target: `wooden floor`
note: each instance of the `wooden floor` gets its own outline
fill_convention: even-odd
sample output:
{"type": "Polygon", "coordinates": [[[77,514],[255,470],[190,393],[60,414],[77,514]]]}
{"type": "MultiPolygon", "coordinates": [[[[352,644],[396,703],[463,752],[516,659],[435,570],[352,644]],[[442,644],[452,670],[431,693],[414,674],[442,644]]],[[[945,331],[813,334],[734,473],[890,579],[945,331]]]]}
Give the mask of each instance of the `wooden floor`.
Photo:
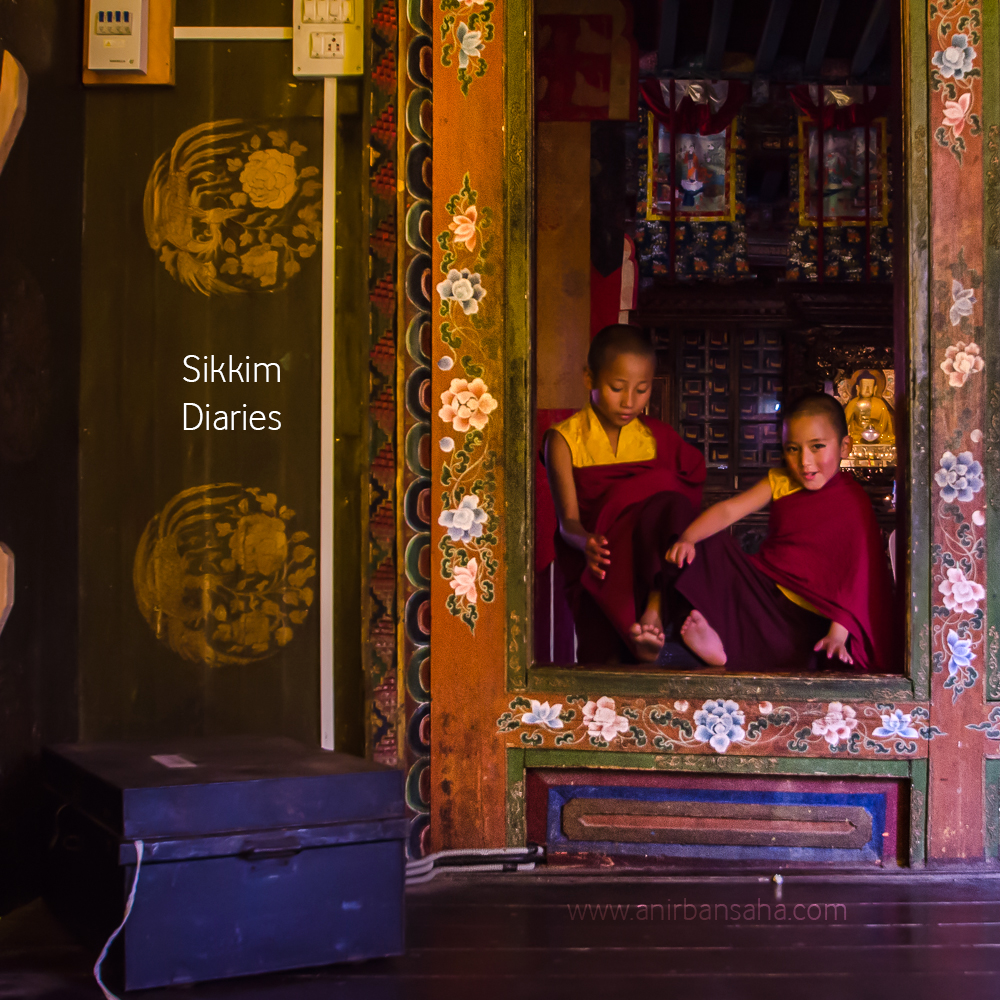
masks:
{"type": "MultiPolygon", "coordinates": [[[[297,1000],[409,998],[525,998],[607,1000],[645,996],[691,1000],[789,997],[969,1000],[1000,997],[1000,874],[787,874],[779,890],[766,875],[657,877],[611,874],[590,877],[546,871],[540,874],[492,876],[443,875],[408,892],[408,953],[402,958],[132,994],[145,1000],[297,1000]]],[[[65,936],[39,901],[0,919],[0,998],[67,1000],[101,997],[89,973],[94,959],[65,936]]]]}

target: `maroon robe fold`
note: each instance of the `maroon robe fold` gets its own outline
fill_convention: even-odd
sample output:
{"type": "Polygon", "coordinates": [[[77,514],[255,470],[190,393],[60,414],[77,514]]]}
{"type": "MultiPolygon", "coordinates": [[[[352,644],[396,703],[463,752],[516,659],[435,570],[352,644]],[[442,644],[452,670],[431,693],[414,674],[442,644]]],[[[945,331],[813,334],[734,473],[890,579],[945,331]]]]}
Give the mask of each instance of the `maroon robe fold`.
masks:
{"type": "Polygon", "coordinates": [[[844,626],[850,634],[849,651],[858,669],[892,673],[897,667],[893,638],[894,603],[893,588],[884,542],[868,495],[850,472],[842,471],[817,491],[799,490],[771,503],[768,534],[758,553],[750,558],[754,565],[774,582],[809,601],[825,617],[844,626]]]}
{"type": "Polygon", "coordinates": [[[819,665],[840,665],[812,653],[812,646],[828,632],[829,620],[837,621],[849,631],[848,649],[857,669],[896,673],[899,660],[893,642],[894,597],[884,543],[868,496],[850,472],[840,472],[818,491],[800,490],[771,502],[768,534],[757,555],[746,556],[725,532],[697,544],[695,560],[684,569],[676,584],[676,590],[700,611],[720,636],[727,653],[727,669],[738,671],[804,670],[819,665]],[[820,614],[809,613],[781,594],[778,584],[812,603],[820,614]]]}
{"type": "MultiPolygon", "coordinates": [[[[590,601],[580,601],[582,588],[603,613],[623,642],[637,619],[633,559],[633,535],[640,512],[645,502],[665,492],[678,493],[685,501],[677,504],[672,516],[683,520],[678,532],[700,511],[702,487],[706,473],[703,455],[685,441],[668,425],[653,417],[639,417],[655,437],[657,449],[656,457],[649,461],[579,467],[573,469],[581,522],[587,531],[607,538],[611,561],[603,581],[587,570],[583,554],[568,545],[556,534],[557,557],[568,584],[568,594],[578,627],[579,658],[582,662],[613,658],[613,651],[605,644],[588,649],[581,634],[581,609],[587,615],[590,601]]],[[[627,645],[616,644],[622,651],[627,645]]]]}

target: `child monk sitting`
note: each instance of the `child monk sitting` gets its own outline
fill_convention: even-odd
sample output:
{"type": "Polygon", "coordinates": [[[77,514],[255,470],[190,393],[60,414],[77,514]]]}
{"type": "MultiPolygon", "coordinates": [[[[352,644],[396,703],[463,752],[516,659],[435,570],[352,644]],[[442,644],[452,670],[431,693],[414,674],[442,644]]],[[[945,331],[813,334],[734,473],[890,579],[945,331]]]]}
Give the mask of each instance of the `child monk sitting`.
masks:
{"type": "Polygon", "coordinates": [[[550,429],[545,438],[545,463],[559,521],[556,543],[557,559],[565,577],[577,635],[579,662],[654,662],[664,644],[661,610],[664,593],[672,600],[676,568],[665,564],[664,552],[699,510],[705,471],[704,457],[665,423],[643,414],[650,397],[655,369],[655,352],[649,340],[634,327],[615,325],[604,328],[591,342],[585,378],[591,401],[587,407],[550,429]]]}
{"type": "Polygon", "coordinates": [[[840,463],[852,450],[842,406],[830,395],[815,393],[802,397],[786,411],[783,423],[784,468],[774,470],[748,491],[712,506],[691,523],[667,553],[668,561],[684,569],[675,586],[693,608],[681,628],[681,640],[706,663],[749,672],[800,670],[814,666],[816,653],[865,670],[888,672],[893,669],[892,588],[883,542],[869,498],[850,472],[840,472],[840,463]],[[768,534],[757,555],[746,556],[725,529],[771,502],[768,534]]]}

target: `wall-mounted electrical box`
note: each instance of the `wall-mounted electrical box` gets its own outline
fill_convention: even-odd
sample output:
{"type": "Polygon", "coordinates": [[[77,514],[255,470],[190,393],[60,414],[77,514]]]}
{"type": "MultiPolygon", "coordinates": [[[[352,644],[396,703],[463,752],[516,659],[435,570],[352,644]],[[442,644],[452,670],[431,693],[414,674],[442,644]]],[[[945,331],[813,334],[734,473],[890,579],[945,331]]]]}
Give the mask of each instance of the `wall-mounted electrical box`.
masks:
{"type": "Polygon", "coordinates": [[[293,0],[293,74],[298,77],[331,77],[362,75],[364,58],[363,0],[293,0]]]}
{"type": "Polygon", "coordinates": [[[88,21],[88,53],[87,68],[94,71],[118,71],[147,73],[148,33],[148,0],[91,0],[88,21]]]}

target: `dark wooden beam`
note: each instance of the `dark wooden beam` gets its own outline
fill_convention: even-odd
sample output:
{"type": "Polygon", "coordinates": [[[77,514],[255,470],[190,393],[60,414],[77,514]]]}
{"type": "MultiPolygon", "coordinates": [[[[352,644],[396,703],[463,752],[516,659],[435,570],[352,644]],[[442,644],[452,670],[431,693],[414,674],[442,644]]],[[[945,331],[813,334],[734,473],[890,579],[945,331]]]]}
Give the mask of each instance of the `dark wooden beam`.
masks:
{"type": "Polygon", "coordinates": [[[819,78],[823,62],[831,36],[839,6],[840,0],[821,0],[821,4],[805,61],[804,70],[806,78],[819,78]]]}
{"type": "Polygon", "coordinates": [[[888,0],[876,0],[853,58],[851,68],[851,77],[861,76],[868,71],[882,41],[888,26],[890,10],[888,0]]]}
{"type": "Polygon", "coordinates": [[[704,66],[705,74],[710,76],[720,71],[731,20],[733,0],[714,0],[709,30],[704,66]]]}
{"type": "Polygon", "coordinates": [[[756,76],[767,77],[773,69],[791,6],[793,0],[771,0],[769,10],[756,56],[754,70],[756,76]]]}
{"type": "Polygon", "coordinates": [[[677,32],[680,0],[661,0],[661,12],[660,31],[657,62],[657,73],[673,73],[676,52],[677,32]]]}

